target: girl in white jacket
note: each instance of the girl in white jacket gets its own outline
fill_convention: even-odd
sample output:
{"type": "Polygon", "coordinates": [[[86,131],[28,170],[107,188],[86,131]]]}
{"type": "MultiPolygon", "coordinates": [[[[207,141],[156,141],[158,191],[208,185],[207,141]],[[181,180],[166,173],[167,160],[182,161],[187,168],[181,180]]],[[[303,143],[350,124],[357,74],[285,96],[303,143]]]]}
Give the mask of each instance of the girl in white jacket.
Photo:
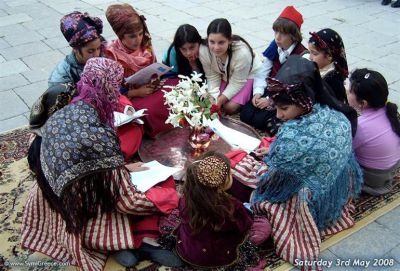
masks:
{"type": "Polygon", "coordinates": [[[242,106],[250,100],[253,87],[253,79],[256,73],[260,70],[261,62],[259,58],[255,56],[251,47],[244,39],[236,35],[232,35],[231,26],[227,19],[222,18],[211,21],[207,29],[207,44],[200,46],[199,54],[200,60],[204,70],[208,84],[210,90],[219,87],[220,93],[217,100],[218,105],[222,107],[225,113],[229,115],[238,112],[242,106]]]}

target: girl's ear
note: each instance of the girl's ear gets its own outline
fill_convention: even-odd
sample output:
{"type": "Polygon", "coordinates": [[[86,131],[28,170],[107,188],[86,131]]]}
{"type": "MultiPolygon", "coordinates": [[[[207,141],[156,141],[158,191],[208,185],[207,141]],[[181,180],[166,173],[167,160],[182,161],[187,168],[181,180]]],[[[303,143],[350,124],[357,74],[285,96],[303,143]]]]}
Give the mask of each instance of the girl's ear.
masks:
{"type": "Polygon", "coordinates": [[[368,108],[369,105],[367,101],[363,99],[364,100],[359,101],[359,102],[361,109],[365,109],[368,108]]]}

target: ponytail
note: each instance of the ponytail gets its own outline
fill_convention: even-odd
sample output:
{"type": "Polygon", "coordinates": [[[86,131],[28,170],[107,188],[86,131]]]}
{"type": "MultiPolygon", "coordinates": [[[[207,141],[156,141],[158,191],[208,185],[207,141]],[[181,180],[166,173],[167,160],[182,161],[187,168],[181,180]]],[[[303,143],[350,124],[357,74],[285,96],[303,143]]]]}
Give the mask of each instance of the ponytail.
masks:
{"type": "Polygon", "coordinates": [[[389,102],[387,102],[386,107],[386,112],[387,118],[388,118],[391,125],[393,131],[400,137],[400,125],[398,109],[397,105],[393,103],[389,102]]]}

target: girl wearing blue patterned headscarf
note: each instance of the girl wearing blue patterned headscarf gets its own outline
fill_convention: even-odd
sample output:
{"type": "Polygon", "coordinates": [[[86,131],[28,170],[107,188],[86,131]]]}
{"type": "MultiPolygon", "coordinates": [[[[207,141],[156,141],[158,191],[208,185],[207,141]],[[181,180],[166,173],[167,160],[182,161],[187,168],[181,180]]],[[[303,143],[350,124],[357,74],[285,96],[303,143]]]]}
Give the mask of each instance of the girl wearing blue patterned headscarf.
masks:
{"type": "Polygon", "coordinates": [[[354,156],[352,148],[352,128],[350,122],[343,113],[350,117],[355,113],[347,105],[343,105],[330,95],[320,76],[318,68],[316,64],[298,56],[290,56],[275,78],[269,78],[268,89],[277,110],[277,117],[284,121],[278,132],[274,141],[270,146],[268,154],[264,158],[264,162],[268,166],[268,170],[261,178],[252,196],[252,207],[257,214],[265,214],[272,226],[272,234],[277,254],[286,261],[296,264],[296,260],[316,260],[320,250],[321,237],[327,234],[332,234],[355,225],[351,213],[352,208],[351,199],[357,197],[360,192],[362,183],[362,172],[354,156]]]}

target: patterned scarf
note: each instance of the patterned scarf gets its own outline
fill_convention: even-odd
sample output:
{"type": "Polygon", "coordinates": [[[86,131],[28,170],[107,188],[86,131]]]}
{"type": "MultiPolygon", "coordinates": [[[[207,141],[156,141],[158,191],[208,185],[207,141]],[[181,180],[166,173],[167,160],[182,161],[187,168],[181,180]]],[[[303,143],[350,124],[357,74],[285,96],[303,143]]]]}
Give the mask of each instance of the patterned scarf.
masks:
{"type": "Polygon", "coordinates": [[[83,46],[87,43],[100,37],[103,28],[103,24],[100,18],[96,17],[92,17],[85,13],[76,11],[71,13],[64,16],[60,21],[60,27],[61,31],[71,47],[75,48],[79,48],[83,46]]]}
{"type": "Polygon", "coordinates": [[[312,111],[300,118],[287,121],[281,127],[274,142],[270,147],[270,151],[264,160],[269,167],[269,171],[263,176],[255,192],[253,203],[266,200],[273,203],[278,202],[284,202],[288,200],[303,188],[307,188],[311,193],[310,197],[305,199],[308,203],[319,229],[323,229],[337,220],[340,216],[342,208],[350,197],[354,197],[360,192],[362,181],[362,171],[357,163],[352,150],[352,141],[350,124],[344,115],[326,106],[315,104],[312,111]]]}
{"type": "Polygon", "coordinates": [[[83,101],[95,107],[99,115],[101,122],[110,126],[113,127],[114,119],[113,111],[115,111],[120,95],[119,89],[121,85],[123,77],[123,69],[120,64],[112,60],[100,57],[95,57],[88,60],[86,64],[80,80],[77,85],[79,95],[72,100],[72,102],[83,101]]]}
{"type": "Polygon", "coordinates": [[[71,104],[59,110],[51,116],[43,127],[41,151],[40,153],[41,161],[41,167],[48,184],[56,195],[60,197],[66,187],[73,182],[87,175],[92,174],[98,171],[102,171],[119,167],[123,165],[124,161],[122,154],[119,148],[119,140],[114,129],[103,124],[98,115],[95,108],[82,101],[71,104]]]}
{"type": "Polygon", "coordinates": [[[308,42],[313,44],[320,50],[324,50],[332,56],[333,62],[337,71],[341,74],[343,78],[348,78],[348,68],[345,50],[344,45],[342,39],[338,33],[331,29],[327,28],[328,29],[323,29],[317,32],[310,32],[311,37],[308,42]]]}
{"type": "Polygon", "coordinates": [[[75,87],[71,84],[58,84],[51,87],[44,92],[32,106],[30,114],[29,123],[30,129],[37,129],[43,126],[51,115],[68,104],[77,93],[75,87]]]}

